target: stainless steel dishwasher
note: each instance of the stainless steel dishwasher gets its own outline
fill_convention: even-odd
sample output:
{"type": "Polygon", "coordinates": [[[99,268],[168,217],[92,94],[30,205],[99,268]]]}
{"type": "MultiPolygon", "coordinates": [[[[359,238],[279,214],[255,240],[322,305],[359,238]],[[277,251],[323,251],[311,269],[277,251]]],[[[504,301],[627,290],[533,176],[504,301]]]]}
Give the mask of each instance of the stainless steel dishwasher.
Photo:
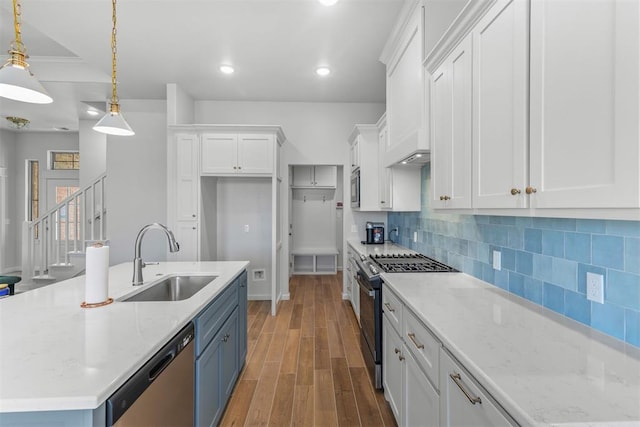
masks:
{"type": "Polygon", "coordinates": [[[184,328],[106,401],[107,427],[146,426],[194,426],[194,350],[193,345],[194,327],[192,322],[184,328]]]}

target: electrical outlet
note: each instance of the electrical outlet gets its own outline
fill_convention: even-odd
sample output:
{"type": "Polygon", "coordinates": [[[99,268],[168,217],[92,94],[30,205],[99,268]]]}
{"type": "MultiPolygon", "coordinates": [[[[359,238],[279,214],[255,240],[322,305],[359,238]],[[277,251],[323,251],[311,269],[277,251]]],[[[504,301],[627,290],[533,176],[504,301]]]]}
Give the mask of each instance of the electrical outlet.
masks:
{"type": "Polygon", "coordinates": [[[500,271],[501,269],[501,252],[499,251],[494,250],[493,253],[493,268],[496,270],[500,271]]]}
{"type": "Polygon", "coordinates": [[[587,272],[586,275],[586,285],[587,299],[593,301],[603,304],[604,302],[604,284],[603,275],[587,272]]]}
{"type": "Polygon", "coordinates": [[[414,231],[413,236],[413,242],[417,242],[418,235],[417,231],[414,231]]]}
{"type": "Polygon", "coordinates": [[[353,233],[357,233],[358,230],[356,225],[354,224],[352,224],[351,227],[351,232],[353,233]]]}

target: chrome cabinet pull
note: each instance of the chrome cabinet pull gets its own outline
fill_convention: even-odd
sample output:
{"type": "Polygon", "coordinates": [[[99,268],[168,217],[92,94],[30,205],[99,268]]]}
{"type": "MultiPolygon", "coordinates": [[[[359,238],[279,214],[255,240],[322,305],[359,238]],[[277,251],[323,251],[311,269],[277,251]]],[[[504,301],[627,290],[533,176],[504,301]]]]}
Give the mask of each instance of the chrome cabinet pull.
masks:
{"type": "Polygon", "coordinates": [[[388,302],[384,304],[386,308],[387,308],[389,312],[395,312],[395,309],[392,308],[388,302]]]}
{"type": "Polygon", "coordinates": [[[226,343],[228,340],[230,336],[230,334],[225,334],[223,337],[222,341],[226,343]]]}
{"type": "Polygon", "coordinates": [[[461,376],[458,372],[453,374],[449,374],[450,377],[460,389],[472,404],[475,405],[476,403],[481,404],[481,398],[478,396],[472,396],[463,386],[461,382],[461,376]]]}
{"type": "Polygon", "coordinates": [[[423,349],[425,348],[423,344],[419,344],[416,340],[415,337],[415,333],[408,333],[408,336],[416,347],[419,349],[423,349]]]}

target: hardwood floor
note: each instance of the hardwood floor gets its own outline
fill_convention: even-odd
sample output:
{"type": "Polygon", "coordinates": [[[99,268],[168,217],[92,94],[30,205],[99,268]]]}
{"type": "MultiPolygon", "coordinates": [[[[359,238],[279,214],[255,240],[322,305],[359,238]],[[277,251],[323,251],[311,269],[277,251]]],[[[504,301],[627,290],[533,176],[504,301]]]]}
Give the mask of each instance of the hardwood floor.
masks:
{"type": "Polygon", "coordinates": [[[291,300],[280,302],[277,317],[270,316],[270,301],[248,301],[248,353],[246,363],[221,422],[221,426],[253,426],[257,425],[292,426],[396,426],[392,412],[382,393],[374,390],[366,372],[359,345],[359,326],[349,302],[342,300],[342,276],[293,276],[290,285],[291,300]]]}

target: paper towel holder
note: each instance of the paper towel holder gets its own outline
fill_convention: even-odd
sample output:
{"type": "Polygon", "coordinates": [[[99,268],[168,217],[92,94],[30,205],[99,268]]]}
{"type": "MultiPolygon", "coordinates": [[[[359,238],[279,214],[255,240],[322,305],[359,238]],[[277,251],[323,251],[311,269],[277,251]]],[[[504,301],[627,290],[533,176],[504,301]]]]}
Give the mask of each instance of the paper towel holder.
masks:
{"type": "MultiPolygon", "coordinates": [[[[110,304],[114,302],[113,298],[109,297],[107,300],[101,302],[95,303],[88,303],[84,301],[80,304],[81,308],[95,308],[105,306],[110,304]]],[[[100,242],[96,242],[90,246],[97,248],[99,248],[105,246],[104,243],[100,242]]]]}

